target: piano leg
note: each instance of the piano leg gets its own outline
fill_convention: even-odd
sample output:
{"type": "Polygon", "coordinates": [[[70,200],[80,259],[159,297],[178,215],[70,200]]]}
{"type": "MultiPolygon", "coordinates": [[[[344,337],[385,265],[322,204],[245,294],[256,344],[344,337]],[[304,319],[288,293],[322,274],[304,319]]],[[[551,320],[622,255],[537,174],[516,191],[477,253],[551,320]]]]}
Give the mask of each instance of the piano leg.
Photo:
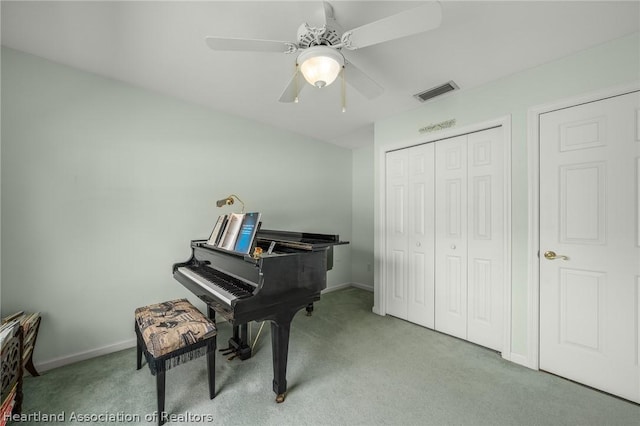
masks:
{"type": "Polygon", "coordinates": [[[290,329],[290,325],[295,312],[289,315],[279,316],[274,320],[271,321],[271,326],[272,348],[274,376],[273,383],[273,389],[276,394],[276,403],[284,402],[287,386],[286,375],[290,329]]]}
{"type": "Polygon", "coordinates": [[[312,316],[312,313],[314,309],[314,307],[313,303],[309,303],[306,307],[306,315],[308,316],[312,316]]]}

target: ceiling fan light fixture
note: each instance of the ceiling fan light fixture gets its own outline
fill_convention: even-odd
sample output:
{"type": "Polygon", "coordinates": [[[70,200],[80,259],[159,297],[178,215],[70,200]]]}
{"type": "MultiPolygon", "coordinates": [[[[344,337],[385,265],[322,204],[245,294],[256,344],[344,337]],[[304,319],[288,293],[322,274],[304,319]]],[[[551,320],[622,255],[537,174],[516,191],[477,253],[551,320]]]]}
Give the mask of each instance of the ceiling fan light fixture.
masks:
{"type": "Polygon", "coordinates": [[[344,65],[344,58],[341,53],[334,49],[324,46],[315,46],[306,50],[300,54],[297,61],[300,66],[300,70],[308,83],[316,87],[321,88],[329,85],[334,82],[344,65]]]}

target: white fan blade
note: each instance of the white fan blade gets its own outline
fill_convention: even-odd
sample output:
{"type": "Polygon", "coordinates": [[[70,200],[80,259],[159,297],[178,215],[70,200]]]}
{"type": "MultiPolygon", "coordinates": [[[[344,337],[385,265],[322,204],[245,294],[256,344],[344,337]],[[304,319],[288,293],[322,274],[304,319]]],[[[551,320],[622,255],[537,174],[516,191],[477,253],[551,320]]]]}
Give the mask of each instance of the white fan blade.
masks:
{"type": "Polygon", "coordinates": [[[279,100],[281,102],[295,102],[295,101],[299,94],[306,85],[305,80],[301,77],[301,73],[296,72],[283,92],[279,100]]]}
{"type": "Polygon", "coordinates": [[[252,39],[243,39],[209,36],[204,39],[206,43],[212,50],[233,51],[269,52],[292,53],[298,48],[295,43],[280,41],[252,39]]]}
{"type": "Polygon", "coordinates": [[[343,34],[344,31],[340,24],[336,21],[335,17],[334,10],[331,4],[325,1],[323,1],[324,16],[325,20],[325,24],[329,30],[333,30],[339,35],[343,34]]]}
{"type": "Polygon", "coordinates": [[[323,10],[323,16],[324,20],[323,25],[326,25],[330,20],[335,22],[335,18],[333,8],[328,2],[324,1],[322,2],[323,10]]]}
{"type": "Polygon", "coordinates": [[[442,12],[440,3],[434,1],[425,4],[416,8],[410,9],[402,12],[359,27],[347,32],[343,35],[343,41],[347,49],[357,49],[427,31],[437,28],[440,24],[442,19],[442,12]]]}
{"type": "Polygon", "coordinates": [[[379,96],[384,92],[384,88],[351,63],[346,61],[345,62],[345,79],[347,83],[370,100],[379,96]]]}

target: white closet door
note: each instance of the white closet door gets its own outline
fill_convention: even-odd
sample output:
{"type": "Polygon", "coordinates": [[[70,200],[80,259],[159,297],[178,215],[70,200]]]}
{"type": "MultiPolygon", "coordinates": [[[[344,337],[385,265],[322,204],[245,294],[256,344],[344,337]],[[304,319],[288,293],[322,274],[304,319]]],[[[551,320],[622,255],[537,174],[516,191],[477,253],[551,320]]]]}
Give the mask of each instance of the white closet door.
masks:
{"type": "Polygon", "coordinates": [[[435,329],[497,350],[502,350],[503,341],[505,244],[504,221],[504,164],[503,129],[500,127],[437,142],[435,146],[436,189],[435,242],[436,275],[435,294],[435,329]]]}
{"type": "Polygon", "coordinates": [[[386,252],[387,310],[389,314],[433,329],[434,323],[434,233],[434,215],[433,210],[434,182],[433,173],[434,149],[432,145],[421,145],[415,147],[387,153],[386,162],[386,189],[387,193],[386,220],[387,247],[386,252]]]}
{"type": "Polygon", "coordinates": [[[435,254],[435,328],[442,332],[466,339],[467,335],[467,135],[436,142],[435,147],[435,254]]]}
{"type": "Polygon", "coordinates": [[[468,307],[467,340],[501,351],[503,345],[504,277],[505,258],[504,247],[504,169],[503,132],[502,128],[493,128],[485,131],[469,134],[467,140],[468,162],[468,195],[467,199],[468,213],[467,253],[468,259],[467,265],[468,307]]]}
{"type": "Polygon", "coordinates": [[[398,150],[386,154],[386,205],[385,218],[386,246],[385,252],[386,290],[386,310],[388,314],[406,319],[408,310],[407,299],[408,223],[408,161],[409,157],[408,150],[398,150]]]}
{"type": "Polygon", "coordinates": [[[386,224],[385,272],[387,313],[500,351],[503,343],[504,256],[504,185],[503,128],[496,128],[484,131],[387,153],[386,158],[386,224]]]}
{"type": "Polygon", "coordinates": [[[409,174],[408,178],[409,186],[408,215],[409,234],[408,245],[408,311],[407,320],[430,328],[434,328],[434,209],[433,205],[434,195],[434,144],[424,144],[413,148],[407,149],[409,157],[409,174]]]}

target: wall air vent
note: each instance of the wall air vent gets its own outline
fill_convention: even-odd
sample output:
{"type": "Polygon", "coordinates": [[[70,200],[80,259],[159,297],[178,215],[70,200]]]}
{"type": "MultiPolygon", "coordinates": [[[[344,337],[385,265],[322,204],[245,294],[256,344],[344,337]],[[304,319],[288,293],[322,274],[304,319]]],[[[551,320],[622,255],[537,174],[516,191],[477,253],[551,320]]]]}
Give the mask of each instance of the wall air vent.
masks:
{"type": "Polygon", "coordinates": [[[459,89],[458,85],[454,81],[450,81],[444,84],[427,90],[414,95],[415,98],[422,102],[424,102],[428,100],[446,93],[452,91],[459,89]]]}

